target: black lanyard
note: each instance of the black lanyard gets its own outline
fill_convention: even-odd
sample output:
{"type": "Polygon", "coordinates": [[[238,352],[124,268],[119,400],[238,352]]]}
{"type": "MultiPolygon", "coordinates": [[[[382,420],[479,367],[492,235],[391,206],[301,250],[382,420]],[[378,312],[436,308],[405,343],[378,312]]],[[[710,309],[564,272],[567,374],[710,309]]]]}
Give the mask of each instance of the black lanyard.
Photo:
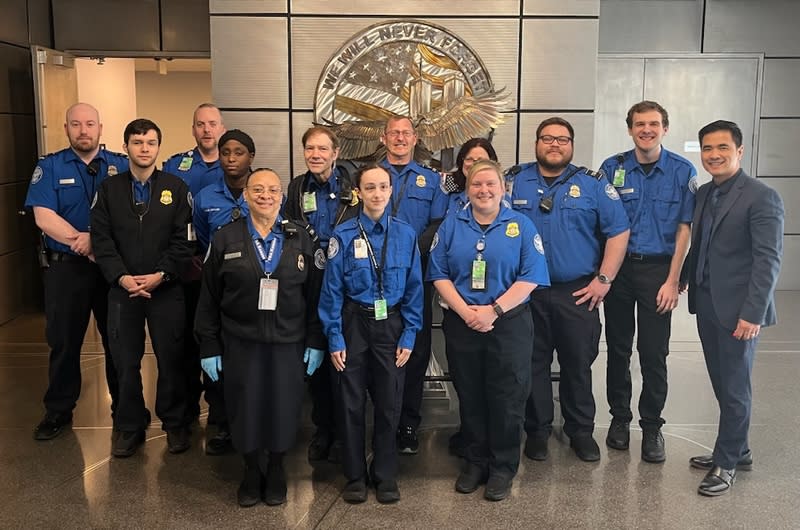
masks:
{"type": "Polygon", "coordinates": [[[388,242],[388,234],[390,222],[390,218],[387,218],[387,225],[385,231],[383,246],[381,250],[381,263],[378,264],[371,244],[364,228],[359,219],[358,224],[361,235],[365,242],[371,263],[376,273],[379,296],[379,300],[384,298],[383,290],[382,273],[385,265],[388,242]]]}
{"type": "Polygon", "coordinates": [[[552,192],[546,195],[546,198],[553,198],[557,192],[557,188],[566,183],[575,175],[582,170],[587,169],[583,166],[582,166],[575,169],[563,178],[559,179],[550,186],[548,186],[548,190],[552,190],[552,192]]]}
{"type": "Polygon", "coordinates": [[[411,177],[409,173],[409,175],[405,180],[402,185],[396,198],[393,202],[392,207],[392,216],[396,216],[400,205],[400,201],[401,201],[403,197],[409,181],[411,177]]]}

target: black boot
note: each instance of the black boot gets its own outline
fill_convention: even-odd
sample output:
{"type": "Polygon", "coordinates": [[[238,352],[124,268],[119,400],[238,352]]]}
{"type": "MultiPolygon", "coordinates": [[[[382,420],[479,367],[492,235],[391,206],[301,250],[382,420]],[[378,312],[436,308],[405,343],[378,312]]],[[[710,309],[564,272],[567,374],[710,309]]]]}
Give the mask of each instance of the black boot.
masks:
{"type": "Polygon", "coordinates": [[[261,490],[263,478],[258,465],[258,452],[252,452],[244,455],[245,468],[244,472],[244,476],[237,493],[238,502],[241,507],[250,507],[258,504],[261,499],[261,490]]]}
{"type": "Polygon", "coordinates": [[[266,504],[271,506],[275,506],[283,504],[287,501],[287,491],[286,474],[283,465],[283,459],[284,453],[280,453],[270,452],[266,475],[266,486],[264,499],[266,504]]]}

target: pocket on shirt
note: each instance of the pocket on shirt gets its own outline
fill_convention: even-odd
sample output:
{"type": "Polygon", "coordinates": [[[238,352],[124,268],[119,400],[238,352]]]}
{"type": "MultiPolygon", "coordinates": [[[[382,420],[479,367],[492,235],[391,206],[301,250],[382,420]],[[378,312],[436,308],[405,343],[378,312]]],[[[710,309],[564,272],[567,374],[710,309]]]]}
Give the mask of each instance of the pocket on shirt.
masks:
{"type": "Polygon", "coordinates": [[[677,220],[680,206],[680,197],[676,190],[672,189],[662,189],[656,196],[655,201],[655,205],[658,218],[662,221],[670,221],[677,220]]]}

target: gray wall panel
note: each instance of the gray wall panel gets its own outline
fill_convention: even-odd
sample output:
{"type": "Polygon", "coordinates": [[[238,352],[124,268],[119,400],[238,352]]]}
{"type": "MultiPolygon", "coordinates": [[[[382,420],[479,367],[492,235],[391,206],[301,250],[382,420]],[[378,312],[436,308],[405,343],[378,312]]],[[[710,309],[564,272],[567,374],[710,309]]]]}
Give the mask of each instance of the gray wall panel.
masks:
{"type": "Polygon", "coordinates": [[[439,0],[434,2],[429,0],[406,0],[402,2],[377,2],[373,0],[351,0],[347,2],[336,2],[322,3],[317,0],[292,0],[291,9],[293,13],[304,14],[318,14],[327,12],[334,14],[385,15],[393,16],[402,15],[423,18],[427,15],[449,15],[456,13],[463,15],[502,15],[517,16],[519,12],[519,0],[499,0],[487,1],[439,0]]]}
{"type": "Polygon", "coordinates": [[[701,52],[703,0],[600,0],[600,18],[599,49],[601,53],[636,53],[675,52],[701,52]]]}
{"type": "Polygon", "coordinates": [[[0,43],[0,113],[7,112],[33,114],[34,109],[32,68],[30,50],[0,43]]]}
{"type": "Polygon", "coordinates": [[[160,50],[159,4],[158,0],[140,0],[136,2],[125,0],[53,0],[52,5],[54,25],[54,43],[56,49],[63,50],[142,51],[156,51],[160,50]]]}
{"type": "Polygon", "coordinates": [[[0,12],[2,12],[2,17],[0,17],[0,40],[26,46],[28,43],[28,34],[27,9],[26,0],[0,0],[0,12]]]}
{"type": "Polygon", "coordinates": [[[510,115],[504,124],[500,125],[493,135],[492,144],[497,154],[499,163],[505,168],[509,167],[517,163],[516,157],[517,143],[516,129],[517,127],[517,115],[510,115]]]}
{"type": "Polygon", "coordinates": [[[253,167],[270,167],[279,175],[286,186],[290,177],[289,164],[289,112],[263,112],[223,111],[223,117],[227,129],[238,128],[248,133],[254,140],[256,151],[253,167]]]}
{"type": "Polygon", "coordinates": [[[215,103],[221,107],[246,108],[288,108],[287,23],[285,19],[234,17],[211,17],[211,44],[213,52],[212,79],[212,91],[215,103]]]}
{"type": "Polygon", "coordinates": [[[36,142],[35,119],[32,115],[0,115],[0,184],[18,181],[27,183],[31,177],[36,160],[36,142]]]}
{"type": "Polygon", "coordinates": [[[304,150],[302,143],[302,136],[307,129],[312,126],[313,112],[292,112],[292,123],[293,129],[292,146],[293,173],[292,177],[299,174],[304,173],[307,169],[305,165],[303,152],[304,150]]]}
{"type": "Polygon", "coordinates": [[[21,209],[29,182],[25,182],[2,185],[0,185],[0,256],[30,244],[29,233],[20,229],[20,219],[17,211],[21,209]]]}
{"type": "Polygon", "coordinates": [[[759,154],[757,176],[800,176],[800,151],[798,147],[798,139],[800,139],[800,119],[774,120],[762,119],[760,123],[760,135],[759,154]]]}
{"type": "Polygon", "coordinates": [[[798,88],[800,84],[800,58],[796,59],[765,59],[764,64],[764,76],[761,117],[800,117],[800,97],[798,97],[798,88]]]}
{"type": "Polygon", "coordinates": [[[241,13],[253,13],[257,14],[262,13],[270,14],[277,13],[287,13],[287,4],[286,0],[210,0],[209,5],[210,14],[241,13]]]}
{"type": "Polygon", "coordinates": [[[785,233],[800,234],[800,210],[796,205],[800,204],[800,178],[761,178],[762,181],[776,190],[781,196],[783,200],[785,209],[785,233]]]}
{"type": "Polygon", "coordinates": [[[525,113],[520,116],[520,137],[519,146],[520,158],[519,162],[535,161],[535,135],[536,129],[541,121],[552,116],[559,116],[570,122],[575,132],[573,163],[579,166],[583,165],[591,168],[592,160],[594,125],[593,115],[589,113],[525,113]]]}
{"type": "Polygon", "coordinates": [[[704,39],[704,52],[762,52],[769,56],[800,56],[800,39],[797,35],[797,23],[800,18],[800,3],[795,0],[764,0],[756,2],[749,0],[707,0],[704,39]]]}
{"type": "Polygon", "coordinates": [[[564,15],[595,16],[599,15],[601,0],[523,0],[523,11],[524,15],[564,15]]]}
{"type": "Polygon", "coordinates": [[[161,23],[162,49],[172,51],[197,51],[206,52],[210,51],[209,32],[209,14],[208,3],[195,0],[160,0],[161,12],[161,23]]]}
{"type": "Polygon", "coordinates": [[[53,46],[51,30],[52,20],[52,15],[51,4],[49,0],[28,0],[28,20],[30,39],[30,43],[52,48],[53,46]]]}
{"type": "Polygon", "coordinates": [[[781,271],[777,286],[777,290],[800,290],[800,236],[784,236],[784,253],[782,263],[781,271]]]}
{"type": "Polygon", "coordinates": [[[593,109],[595,100],[596,57],[598,33],[598,21],[581,19],[569,20],[527,20],[523,21],[522,61],[520,105],[521,109],[567,109],[572,110],[593,109]]]}
{"type": "Polygon", "coordinates": [[[36,264],[33,247],[0,256],[0,290],[3,294],[0,298],[0,323],[6,322],[26,310],[30,310],[37,302],[39,290],[40,274],[36,264]]]}

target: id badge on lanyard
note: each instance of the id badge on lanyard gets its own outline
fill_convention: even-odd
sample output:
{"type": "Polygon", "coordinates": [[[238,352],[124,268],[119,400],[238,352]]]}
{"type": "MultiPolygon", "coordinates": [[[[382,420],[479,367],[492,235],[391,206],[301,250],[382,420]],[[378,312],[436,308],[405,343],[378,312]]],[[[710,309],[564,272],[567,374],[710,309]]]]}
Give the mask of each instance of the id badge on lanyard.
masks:
{"type": "Polygon", "coordinates": [[[304,213],[308,213],[317,211],[317,198],[315,192],[304,192],[302,198],[302,205],[304,213]]]}
{"type": "Polygon", "coordinates": [[[477,242],[476,246],[477,254],[475,260],[472,261],[471,280],[471,290],[476,291],[486,291],[486,263],[483,259],[482,252],[485,248],[485,242],[483,238],[477,242]]]}
{"type": "Polygon", "coordinates": [[[277,306],[279,279],[263,278],[260,281],[258,305],[258,309],[262,311],[272,311],[276,310],[277,306]]]}

